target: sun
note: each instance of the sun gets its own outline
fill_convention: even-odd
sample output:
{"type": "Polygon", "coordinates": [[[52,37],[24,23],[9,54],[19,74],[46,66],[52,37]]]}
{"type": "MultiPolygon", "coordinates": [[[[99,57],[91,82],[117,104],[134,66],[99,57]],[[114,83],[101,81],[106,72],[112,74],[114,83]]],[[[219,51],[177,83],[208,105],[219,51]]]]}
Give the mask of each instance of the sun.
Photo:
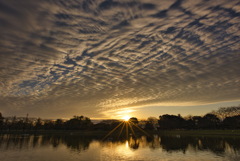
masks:
{"type": "Polygon", "coordinates": [[[125,121],[128,121],[130,118],[130,116],[126,115],[121,118],[125,121]]]}

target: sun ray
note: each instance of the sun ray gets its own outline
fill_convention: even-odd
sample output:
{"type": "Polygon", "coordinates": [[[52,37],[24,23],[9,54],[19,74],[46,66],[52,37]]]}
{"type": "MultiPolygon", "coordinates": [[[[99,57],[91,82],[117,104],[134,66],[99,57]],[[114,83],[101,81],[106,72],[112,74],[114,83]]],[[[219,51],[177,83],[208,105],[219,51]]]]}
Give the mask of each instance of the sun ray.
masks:
{"type": "Polygon", "coordinates": [[[120,128],[120,130],[117,138],[119,138],[123,132],[124,128],[126,129],[126,138],[128,141],[129,137],[129,129],[130,131],[133,135],[134,137],[138,137],[137,136],[134,130],[133,126],[135,126],[135,127],[146,135],[150,137],[152,135],[150,135],[144,130],[131,121],[129,120],[127,121],[123,121],[108,133],[102,140],[104,140],[109,136],[116,130],[119,128],[120,128]]]}
{"type": "Polygon", "coordinates": [[[128,141],[128,124],[126,122],[126,137],[128,141]]]}
{"type": "Polygon", "coordinates": [[[126,122],[123,123],[125,124],[123,124],[119,134],[118,137],[118,139],[121,135],[123,130],[126,125],[126,122]]]}
{"type": "Polygon", "coordinates": [[[151,136],[149,134],[139,127],[133,123],[131,124],[133,125],[139,129],[141,131],[148,136],[151,136]]]}
{"type": "Polygon", "coordinates": [[[102,140],[104,140],[110,135],[120,126],[125,122],[123,122],[121,123],[108,133],[102,140]]]}
{"type": "Polygon", "coordinates": [[[136,137],[135,133],[132,127],[131,122],[128,122],[130,129],[132,132],[134,136],[135,137],[136,137]]]}

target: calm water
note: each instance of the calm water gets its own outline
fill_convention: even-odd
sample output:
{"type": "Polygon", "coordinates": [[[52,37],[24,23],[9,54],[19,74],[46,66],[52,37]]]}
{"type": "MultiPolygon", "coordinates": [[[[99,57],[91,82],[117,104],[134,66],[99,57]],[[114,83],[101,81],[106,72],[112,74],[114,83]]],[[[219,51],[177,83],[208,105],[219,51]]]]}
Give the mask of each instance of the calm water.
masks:
{"type": "Polygon", "coordinates": [[[156,136],[149,138],[143,136],[137,139],[130,138],[129,140],[117,140],[109,139],[102,142],[101,137],[96,137],[72,135],[0,135],[0,161],[71,161],[75,160],[92,161],[128,161],[126,160],[135,161],[150,161],[167,160],[171,161],[180,160],[200,160],[215,161],[223,160],[240,161],[240,138],[228,137],[230,138],[222,137],[204,137],[164,136],[156,136]]]}

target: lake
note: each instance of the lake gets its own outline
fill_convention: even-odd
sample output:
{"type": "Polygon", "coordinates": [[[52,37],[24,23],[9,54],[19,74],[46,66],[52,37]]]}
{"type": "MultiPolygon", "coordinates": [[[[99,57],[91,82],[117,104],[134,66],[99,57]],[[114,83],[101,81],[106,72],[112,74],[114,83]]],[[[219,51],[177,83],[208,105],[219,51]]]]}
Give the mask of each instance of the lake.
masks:
{"type": "Polygon", "coordinates": [[[104,140],[99,136],[86,136],[70,134],[66,135],[58,135],[54,134],[42,135],[23,135],[5,134],[0,136],[0,161],[73,161],[77,160],[86,161],[158,161],[174,161],[178,160],[201,161],[217,161],[221,160],[238,161],[240,160],[240,137],[232,137],[210,136],[206,137],[186,136],[174,135],[176,136],[160,136],[156,135],[151,137],[142,136],[138,138],[120,139],[108,138],[104,140]]]}

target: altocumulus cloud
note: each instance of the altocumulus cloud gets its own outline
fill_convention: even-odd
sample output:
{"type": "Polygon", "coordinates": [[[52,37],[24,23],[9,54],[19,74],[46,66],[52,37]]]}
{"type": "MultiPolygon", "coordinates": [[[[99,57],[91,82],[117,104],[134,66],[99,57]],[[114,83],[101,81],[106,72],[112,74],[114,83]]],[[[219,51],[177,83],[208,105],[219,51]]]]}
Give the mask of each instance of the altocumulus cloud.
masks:
{"type": "Polygon", "coordinates": [[[20,114],[28,113],[48,117],[68,117],[74,114],[83,114],[92,117],[104,117],[104,112],[123,108],[159,104],[203,104],[215,102],[238,100],[240,96],[240,0],[220,0],[216,1],[194,0],[110,0],[43,0],[39,1],[23,0],[19,1],[13,0],[0,0],[0,95],[1,111],[7,114],[15,113],[20,114]]]}

